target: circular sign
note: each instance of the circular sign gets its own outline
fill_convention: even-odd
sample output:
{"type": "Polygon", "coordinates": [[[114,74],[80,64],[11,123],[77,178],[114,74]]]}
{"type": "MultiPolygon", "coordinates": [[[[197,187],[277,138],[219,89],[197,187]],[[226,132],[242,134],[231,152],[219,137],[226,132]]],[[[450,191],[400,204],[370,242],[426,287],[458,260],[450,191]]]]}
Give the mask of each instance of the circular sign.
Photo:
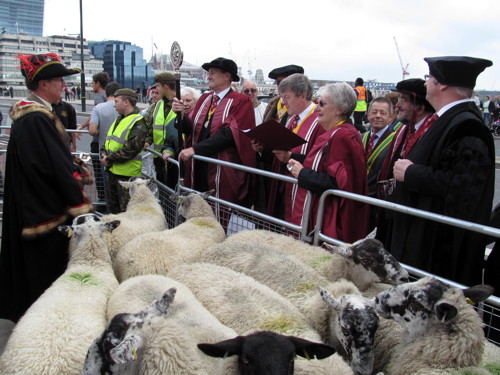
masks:
{"type": "Polygon", "coordinates": [[[175,41],[172,45],[171,48],[170,54],[170,58],[175,69],[176,70],[178,70],[182,64],[183,60],[183,53],[178,42],[175,41]]]}

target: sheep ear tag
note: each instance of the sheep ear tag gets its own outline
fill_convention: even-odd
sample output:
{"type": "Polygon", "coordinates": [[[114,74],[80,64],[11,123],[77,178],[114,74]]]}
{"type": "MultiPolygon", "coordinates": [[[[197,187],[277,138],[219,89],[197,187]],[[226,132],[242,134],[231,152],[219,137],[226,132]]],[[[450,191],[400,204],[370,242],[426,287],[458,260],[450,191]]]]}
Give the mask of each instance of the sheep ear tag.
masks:
{"type": "Polygon", "coordinates": [[[73,232],[72,228],[68,228],[67,233],[67,237],[70,238],[72,237],[73,232]]]}

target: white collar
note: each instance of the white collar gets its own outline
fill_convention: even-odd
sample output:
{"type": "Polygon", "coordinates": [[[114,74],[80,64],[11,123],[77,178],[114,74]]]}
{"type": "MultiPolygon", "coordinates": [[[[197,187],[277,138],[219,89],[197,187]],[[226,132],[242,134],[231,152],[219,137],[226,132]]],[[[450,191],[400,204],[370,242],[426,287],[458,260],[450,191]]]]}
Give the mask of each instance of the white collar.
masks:
{"type": "Polygon", "coordinates": [[[446,105],[440,109],[437,113],[440,118],[446,111],[459,104],[467,102],[473,101],[473,100],[469,98],[465,98],[467,99],[464,99],[452,102],[446,105]]]}

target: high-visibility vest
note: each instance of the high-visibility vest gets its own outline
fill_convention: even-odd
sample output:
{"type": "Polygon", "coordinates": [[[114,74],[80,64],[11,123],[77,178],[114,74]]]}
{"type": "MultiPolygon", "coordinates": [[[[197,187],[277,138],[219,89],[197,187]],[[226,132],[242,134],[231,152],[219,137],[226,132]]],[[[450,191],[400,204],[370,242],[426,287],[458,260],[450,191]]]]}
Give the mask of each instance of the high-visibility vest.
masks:
{"type": "Polygon", "coordinates": [[[365,111],[367,110],[367,106],[366,97],[367,99],[366,92],[366,88],[363,86],[357,86],[353,89],[357,91],[357,102],[354,111],[365,111]]]}
{"type": "MultiPolygon", "coordinates": [[[[115,126],[117,120],[115,120],[108,130],[105,143],[105,150],[113,152],[117,151],[123,148],[127,141],[131,130],[137,121],[141,120],[143,116],[139,114],[133,113],[122,119],[116,127],[115,126]]],[[[109,170],[114,174],[125,176],[137,176],[141,175],[142,167],[142,159],[140,151],[132,160],[122,163],[113,164],[109,170]]]]}
{"type": "MultiPolygon", "coordinates": [[[[164,100],[161,100],[156,103],[155,108],[153,112],[153,149],[160,153],[165,142],[166,128],[169,123],[172,119],[176,117],[176,113],[171,109],[165,120],[164,107],[164,100]]],[[[158,157],[155,154],[154,157],[158,157]]]]}

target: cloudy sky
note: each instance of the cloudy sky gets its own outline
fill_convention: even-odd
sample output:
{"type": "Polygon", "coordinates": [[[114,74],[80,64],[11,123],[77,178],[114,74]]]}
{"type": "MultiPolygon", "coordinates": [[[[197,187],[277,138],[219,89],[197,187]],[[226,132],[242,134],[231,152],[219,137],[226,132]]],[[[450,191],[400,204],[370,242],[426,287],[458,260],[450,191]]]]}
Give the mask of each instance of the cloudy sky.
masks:
{"type": "MultiPolygon", "coordinates": [[[[408,64],[409,78],[421,77],[428,72],[423,56],[466,55],[491,59],[494,65],[481,74],[476,85],[477,89],[500,90],[500,0],[357,0],[353,1],[341,0],[290,0],[286,1],[266,0],[218,0],[213,2],[198,0],[179,1],[125,0],[116,1],[102,0],[83,0],[84,37],[88,40],[126,40],[144,49],[144,56],[148,61],[152,52],[169,53],[172,42],[177,41],[184,52],[184,60],[199,65],[220,56],[231,58],[243,69],[243,76],[249,70],[263,69],[265,77],[275,67],[293,63],[304,66],[307,75],[313,79],[331,79],[352,81],[359,76],[367,80],[375,79],[381,82],[396,82],[402,79],[402,70],[395,43],[396,37],[404,67],[408,64]]],[[[79,0],[45,0],[44,35],[80,34],[79,0]]]]}

